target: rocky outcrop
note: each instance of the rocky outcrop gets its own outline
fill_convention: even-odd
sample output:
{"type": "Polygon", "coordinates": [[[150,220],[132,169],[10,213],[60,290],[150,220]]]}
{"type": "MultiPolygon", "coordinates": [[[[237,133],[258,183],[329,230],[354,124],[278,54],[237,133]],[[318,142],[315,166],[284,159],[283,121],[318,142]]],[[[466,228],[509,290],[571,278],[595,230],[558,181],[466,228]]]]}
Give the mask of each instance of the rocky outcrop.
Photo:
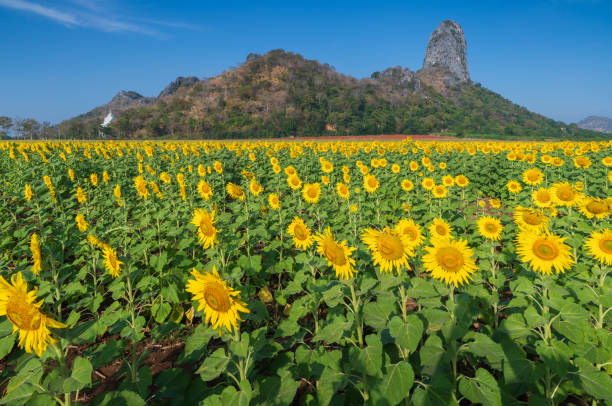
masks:
{"type": "Polygon", "coordinates": [[[607,117],[597,116],[590,116],[577,123],[578,127],[585,129],[601,132],[608,133],[612,133],[612,119],[607,117]]]}
{"type": "Polygon", "coordinates": [[[198,78],[193,76],[189,77],[185,77],[179,76],[164,89],[158,96],[158,98],[168,97],[176,93],[178,89],[184,87],[186,88],[192,86],[200,80],[198,78]]]}
{"type": "Polygon", "coordinates": [[[148,105],[154,103],[155,98],[151,97],[147,97],[143,96],[138,93],[133,91],[129,91],[121,90],[117,94],[106,106],[110,109],[115,110],[124,110],[127,108],[129,108],[148,105]]]}
{"type": "Polygon", "coordinates": [[[437,90],[443,92],[447,89],[457,85],[469,83],[470,77],[468,69],[466,51],[467,45],[463,31],[461,27],[457,22],[450,20],[445,20],[431,33],[427,47],[423,67],[419,72],[419,76],[423,81],[437,90]]]}

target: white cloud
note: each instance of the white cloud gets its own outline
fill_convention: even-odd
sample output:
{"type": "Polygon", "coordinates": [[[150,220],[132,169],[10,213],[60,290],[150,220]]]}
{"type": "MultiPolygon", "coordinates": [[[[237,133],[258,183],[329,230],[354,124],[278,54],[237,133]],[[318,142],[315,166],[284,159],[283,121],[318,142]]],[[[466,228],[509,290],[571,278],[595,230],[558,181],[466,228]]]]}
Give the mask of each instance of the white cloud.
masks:
{"type": "Polygon", "coordinates": [[[22,0],[0,0],[0,5],[9,8],[31,12],[51,19],[64,24],[71,25],[80,25],[74,16],[48,7],[22,0]]]}

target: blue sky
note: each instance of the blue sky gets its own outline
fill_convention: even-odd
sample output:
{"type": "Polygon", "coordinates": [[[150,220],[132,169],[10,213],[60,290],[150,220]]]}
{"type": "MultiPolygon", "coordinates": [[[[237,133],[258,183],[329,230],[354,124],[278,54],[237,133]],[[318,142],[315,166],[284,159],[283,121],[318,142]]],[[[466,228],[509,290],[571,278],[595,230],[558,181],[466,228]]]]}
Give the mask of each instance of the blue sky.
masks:
{"type": "Polygon", "coordinates": [[[468,65],[473,80],[517,103],[554,119],[573,122],[592,114],[612,117],[612,0],[491,1],[313,2],[245,2],[77,0],[0,0],[0,115],[31,117],[56,123],[107,102],[120,90],[133,90],[147,96],[157,95],[175,76],[211,77],[242,63],[250,52],[263,53],[272,49],[282,48],[334,66],[337,71],[359,77],[368,77],[373,72],[397,64],[416,70],[421,67],[429,35],[443,19],[454,19],[463,27],[468,45],[468,65]]]}

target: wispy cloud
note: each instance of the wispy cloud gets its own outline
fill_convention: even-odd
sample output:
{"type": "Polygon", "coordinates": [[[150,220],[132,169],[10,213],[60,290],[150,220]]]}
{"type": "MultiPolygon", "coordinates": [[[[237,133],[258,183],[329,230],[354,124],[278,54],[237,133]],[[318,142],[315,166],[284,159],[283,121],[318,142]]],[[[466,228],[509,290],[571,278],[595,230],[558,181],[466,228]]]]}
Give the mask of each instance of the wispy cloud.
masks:
{"type": "Polygon", "coordinates": [[[70,5],[65,5],[62,9],[49,7],[27,0],[0,0],[0,7],[3,7],[33,13],[49,19],[68,27],[85,27],[107,32],[131,32],[161,38],[167,38],[168,34],[162,31],[160,27],[197,30],[202,27],[181,22],[163,21],[139,17],[131,17],[113,12],[110,7],[106,4],[90,0],[69,0],[70,5]]]}

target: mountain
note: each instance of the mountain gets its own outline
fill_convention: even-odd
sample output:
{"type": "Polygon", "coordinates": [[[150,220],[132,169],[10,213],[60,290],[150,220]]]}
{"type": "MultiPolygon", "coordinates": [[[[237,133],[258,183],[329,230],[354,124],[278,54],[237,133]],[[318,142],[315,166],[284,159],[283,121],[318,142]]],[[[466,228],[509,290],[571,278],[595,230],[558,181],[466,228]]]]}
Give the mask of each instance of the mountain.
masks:
{"type": "Polygon", "coordinates": [[[598,116],[590,116],[577,123],[578,127],[599,132],[608,133],[612,133],[612,119],[606,117],[598,116]]]}
{"type": "Polygon", "coordinates": [[[587,136],[595,133],[558,122],[527,110],[472,81],[468,70],[467,45],[463,31],[458,23],[446,19],[435,29],[429,39],[422,68],[415,72],[406,67],[396,66],[373,74],[368,78],[359,79],[337,72],[332,66],[283,50],[272,50],[263,55],[249,54],[241,65],[213,78],[179,77],[171,83],[156,97],[145,97],[135,92],[121,91],[107,104],[59,124],[59,131],[62,137],[80,138],[99,133],[99,125],[111,112],[114,119],[101,130],[109,137],[132,138],[239,138],[400,133],[409,134],[444,132],[506,135],[510,137],[534,137],[587,136]]]}

